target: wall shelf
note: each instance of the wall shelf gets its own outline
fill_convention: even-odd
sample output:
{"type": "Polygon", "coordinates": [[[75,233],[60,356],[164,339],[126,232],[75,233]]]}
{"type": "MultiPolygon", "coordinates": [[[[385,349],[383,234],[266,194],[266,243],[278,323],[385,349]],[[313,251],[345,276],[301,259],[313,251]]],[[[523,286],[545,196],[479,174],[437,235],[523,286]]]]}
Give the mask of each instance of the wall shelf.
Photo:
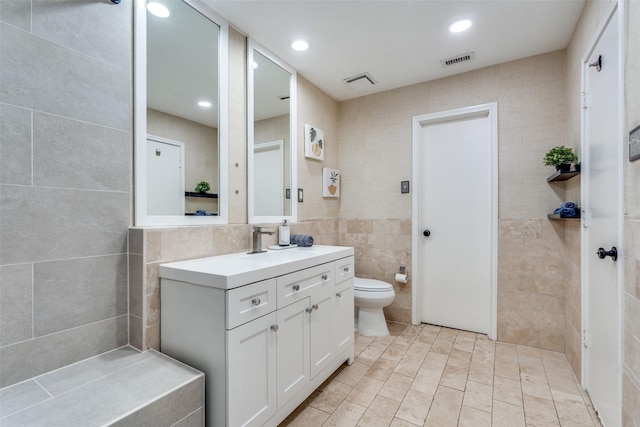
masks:
{"type": "Polygon", "coordinates": [[[574,177],[580,174],[580,171],[565,171],[567,172],[560,171],[556,171],[556,172],[547,178],[547,182],[552,182],[565,181],[574,177]]]}
{"type": "Polygon", "coordinates": [[[190,192],[185,192],[185,197],[190,197],[209,198],[213,198],[217,199],[218,198],[218,194],[212,193],[208,193],[190,192]]]}
{"type": "Polygon", "coordinates": [[[580,216],[570,217],[564,217],[559,214],[548,214],[547,217],[552,220],[580,220],[580,216]]]}

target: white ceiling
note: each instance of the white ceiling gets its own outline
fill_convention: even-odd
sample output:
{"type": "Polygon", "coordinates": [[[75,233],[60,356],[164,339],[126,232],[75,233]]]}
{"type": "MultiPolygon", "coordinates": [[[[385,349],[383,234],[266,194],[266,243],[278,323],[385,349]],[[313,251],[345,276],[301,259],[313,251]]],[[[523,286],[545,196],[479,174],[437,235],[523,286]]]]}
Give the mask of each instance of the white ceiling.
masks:
{"type": "Polygon", "coordinates": [[[444,77],[497,64],[565,48],[568,44],[583,7],[584,0],[480,0],[466,1],[444,0],[374,0],[202,0],[236,28],[259,43],[296,69],[304,77],[336,99],[343,100],[444,77]],[[377,85],[356,91],[345,83],[344,79],[367,71],[377,81],[377,85]],[[472,18],[475,25],[465,33],[453,34],[448,31],[448,25],[459,18],[472,18]],[[444,68],[439,61],[468,52],[475,52],[475,61],[444,68]],[[290,47],[291,40],[302,37],[312,44],[307,52],[295,52],[290,47]]]}

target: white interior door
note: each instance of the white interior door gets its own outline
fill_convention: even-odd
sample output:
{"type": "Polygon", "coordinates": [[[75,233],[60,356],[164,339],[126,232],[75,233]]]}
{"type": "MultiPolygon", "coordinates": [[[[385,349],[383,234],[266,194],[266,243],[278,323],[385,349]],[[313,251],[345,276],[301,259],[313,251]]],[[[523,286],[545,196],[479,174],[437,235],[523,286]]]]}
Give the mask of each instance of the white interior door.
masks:
{"type": "Polygon", "coordinates": [[[147,214],[152,215],[184,215],[184,147],[182,143],[149,136],[147,140],[147,214]]]}
{"type": "Polygon", "coordinates": [[[604,426],[617,426],[621,424],[620,415],[620,300],[619,261],[615,261],[609,256],[601,260],[596,254],[600,247],[607,251],[615,247],[620,250],[619,234],[621,222],[622,183],[621,178],[621,151],[623,142],[620,130],[619,84],[618,15],[617,10],[612,16],[584,66],[586,100],[583,157],[583,204],[585,211],[582,236],[584,309],[583,320],[586,337],[583,358],[585,368],[583,382],[602,421],[604,426]]]}
{"type": "Polygon", "coordinates": [[[497,159],[496,120],[496,105],[482,106],[414,118],[414,133],[418,132],[418,141],[414,140],[414,151],[418,143],[417,174],[413,179],[418,185],[416,192],[419,200],[413,205],[419,208],[417,222],[419,229],[414,231],[417,241],[418,287],[420,291],[420,322],[429,323],[487,334],[495,339],[496,234],[497,214],[495,164],[497,159]],[[416,119],[420,129],[415,128],[416,119]]]}
{"type": "Polygon", "coordinates": [[[284,215],[284,166],[283,139],[278,141],[256,144],[254,146],[254,215],[265,216],[280,216],[284,215]]]}

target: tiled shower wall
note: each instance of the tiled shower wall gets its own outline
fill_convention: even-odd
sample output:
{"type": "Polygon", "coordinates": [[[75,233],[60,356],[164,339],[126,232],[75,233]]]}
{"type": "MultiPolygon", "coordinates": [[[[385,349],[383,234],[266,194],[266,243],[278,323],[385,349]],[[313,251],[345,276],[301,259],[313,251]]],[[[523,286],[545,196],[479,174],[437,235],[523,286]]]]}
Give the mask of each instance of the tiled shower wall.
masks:
{"type": "Polygon", "coordinates": [[[116,6],[110,2],[25,0],[21,1],[0,1],[0,169],[0,361],[0,387],[123,345],[127,344],[127,228],[130,222],[131,135],[131,36],[132,2],[127,0],[116,6]]]}

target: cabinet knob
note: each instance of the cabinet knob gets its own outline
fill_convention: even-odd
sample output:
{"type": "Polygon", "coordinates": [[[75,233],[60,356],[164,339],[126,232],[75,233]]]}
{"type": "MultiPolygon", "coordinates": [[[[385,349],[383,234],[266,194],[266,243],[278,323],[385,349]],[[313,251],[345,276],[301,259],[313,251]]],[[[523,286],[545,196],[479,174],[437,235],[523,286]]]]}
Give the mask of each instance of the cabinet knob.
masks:
{"type": "Polygon", "coordinates": [[[313,304],[311,308],[314,310],[318,310],[319,308],[318,304],[313,304]]]}
{"type": "Polygon", "coordinates": [[[311,314],[313,310],[313,308],[307,307],[305,310],[305,312],[311,314]]]}
{"type": "Polygon", "coordinates": [[[257,306],[260,305],[261,301],[260,298],[256,297],[257,298],[253,298],[252,301],[251,300],[253,306],[257,306]]]}
{"type": "Polygon", "coordinates": [[[326,275],[322,275],[321,278],[323,281],[329,280],[328,279],[328,275],[324,274],[326,275]]]}
{"type": "Polygon", "coordinates": [[[274,332],[277,332],[279,328],[280,327],[276,324],[272,325],[271,325],[270,329],[274,332]]]}
{"type": "Polygon", "coordinates": [[[350,268],[348,267],[344,267],[343,271],[346,273],[348,273],[350,270],[350,268]]]}
{"type": "Polygon", "coordinates": [[[339,293],[336,293],[336,297],[341,298],[341,292],[337,292],[339,293]]]}
{"type": "Polygon", "coordinates": [[[298,284],[294,284],[292,288],[294,292],[295,291],[299,291],[300,287],[300,285],[298,284]]]}

